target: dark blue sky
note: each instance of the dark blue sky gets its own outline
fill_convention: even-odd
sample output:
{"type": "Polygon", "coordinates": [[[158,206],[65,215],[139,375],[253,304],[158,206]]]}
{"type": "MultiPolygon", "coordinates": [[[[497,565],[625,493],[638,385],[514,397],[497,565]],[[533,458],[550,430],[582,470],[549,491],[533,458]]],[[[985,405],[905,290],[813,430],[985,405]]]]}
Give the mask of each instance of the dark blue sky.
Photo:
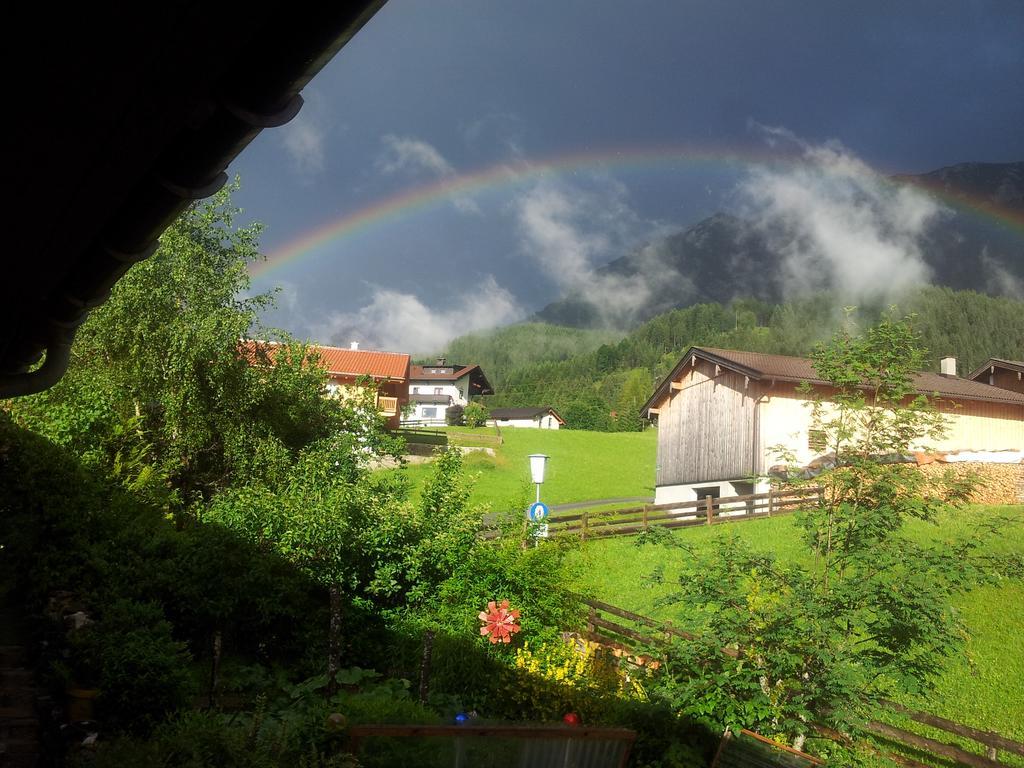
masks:
{"type": "MultiPolygon", "coordinates": [[[[729,147],[743,154],[810,153],[829,141],[842,143],[841,156],[883,172],[921,172],[966,160],[1008,161],[1024,159],[1024,4],[1017,0],[898,2],[727,2],[648,2],[448,0],[391,0],[306,89],[306,107],[291,126],[264,132],[233,166],[244,186],[236,198],[250,216],[265,223],[264,250],[270,253],[306,231],[417,186],[495,165],[575,153],[662,146],[729,147]],[[762,128],[784,128],[794,139],[762,128]]],[[[587,269],[720,210],[750,205],[749,170],[735,165],[678,163],[638,168],[596,165],[435,204],[387,219],[256,278],[255,290],[281,285],[280,308],[267,321],[324,342],[358,339],[370,345],[426,352],[458,332],[519,318],[567,290],[589,290],[587,269]]]]}

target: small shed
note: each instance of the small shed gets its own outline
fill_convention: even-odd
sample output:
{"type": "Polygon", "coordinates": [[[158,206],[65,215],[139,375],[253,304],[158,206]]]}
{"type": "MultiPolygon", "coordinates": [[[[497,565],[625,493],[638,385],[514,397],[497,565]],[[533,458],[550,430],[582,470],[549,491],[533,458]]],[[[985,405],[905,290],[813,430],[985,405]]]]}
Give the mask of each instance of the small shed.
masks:
{"type": "Polygon", "coordinates": [[[551,407],[545,406],[543,407],[495,408],[490,411],[488,424],[499,427],[557,429],[565,425],[565,420],[551,407]]]}

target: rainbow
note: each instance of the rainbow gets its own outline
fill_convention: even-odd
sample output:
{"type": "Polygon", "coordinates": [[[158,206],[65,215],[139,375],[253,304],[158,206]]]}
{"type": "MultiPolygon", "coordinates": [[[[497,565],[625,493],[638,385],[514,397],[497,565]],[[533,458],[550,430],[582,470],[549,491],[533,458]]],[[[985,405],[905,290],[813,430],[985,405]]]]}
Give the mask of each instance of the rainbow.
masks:
{"type": "MultiPolygon", "coordinates": [[[[393,196],[374,202],[358,210],[346,212],[317,226],[268,253],[264,261],[255,262],[249,267],[252,278],[264,278],[331,244],[351,238],[374,227],[403,218],[451,200],[496,189],[513,187],[548,177],[594,170],[660,170],[677,167],[719,169],[740,169],[794,165],[803,162],[801,154],[782,155],[776,151],[713,150],[674,146],[657,148],[630,148],[582,152],[532,160],[502,163],[406,189],[393,196]]],[[[989,219],[1024,235],[1024,213],[993,204],[989,201],[952,194],[922,182],[915,182],[916,186],[939,198],[951,207],[989,219]]]]}

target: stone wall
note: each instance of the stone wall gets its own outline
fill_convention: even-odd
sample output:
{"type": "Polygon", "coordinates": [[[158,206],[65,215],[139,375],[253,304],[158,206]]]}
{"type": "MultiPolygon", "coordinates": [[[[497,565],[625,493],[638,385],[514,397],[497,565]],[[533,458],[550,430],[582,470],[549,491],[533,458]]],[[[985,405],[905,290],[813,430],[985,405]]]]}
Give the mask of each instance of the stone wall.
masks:
{"type": "Polygon", "coordinates": [[[959,477],[972,473],[981,478],[981,482],[971,499],[973,503],[988,504],[1024,504],[1024,463],[1004,464],[973,462],[955,462],[949,463],[936,462],[918,467],[928,476],[939,477],[948,471],[959,477]]]}

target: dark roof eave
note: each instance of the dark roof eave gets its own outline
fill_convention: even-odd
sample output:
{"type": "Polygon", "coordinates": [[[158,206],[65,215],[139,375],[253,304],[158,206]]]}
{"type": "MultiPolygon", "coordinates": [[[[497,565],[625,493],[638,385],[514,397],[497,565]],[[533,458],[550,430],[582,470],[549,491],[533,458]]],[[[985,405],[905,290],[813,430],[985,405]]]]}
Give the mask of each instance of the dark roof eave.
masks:
{"type": "Polygon", "coordinates": [[[1024,372],[1024,362],[995,358],[989,358],[985,363],[966,377],[967,379],[974,380],[979,376],[988,371],[994,367],[999,367],[1018,372],[1024,372]]]}

